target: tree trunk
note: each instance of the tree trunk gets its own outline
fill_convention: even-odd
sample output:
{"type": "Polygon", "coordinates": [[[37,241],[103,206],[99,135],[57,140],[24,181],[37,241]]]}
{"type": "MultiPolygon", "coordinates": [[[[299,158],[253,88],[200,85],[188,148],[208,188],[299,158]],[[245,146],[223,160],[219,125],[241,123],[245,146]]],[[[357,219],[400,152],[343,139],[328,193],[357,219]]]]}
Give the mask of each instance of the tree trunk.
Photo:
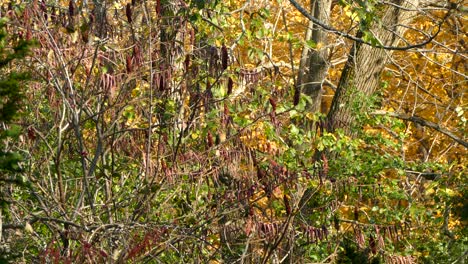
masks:
{"type": "MultiPolygon", "coordinates": [[[[327,32],[323,31],[320,27],[312,22],[310,22],[306,33],[306,41],[314,43],[318,46],[314,49],[310,49],[307,45],[303,50],[300,64],[298,80],[297,84],[303,93],[311,97],[313,103],[307,106],[307,111],[312,112],[316,112],[320,110],[320,107],[322,95],[322,85],[327,73],[329,67],[328,63],[327,32]]],[[[332,0],[311,0],[310,9],[312,14],[315,18],[328,24],[330,15],[332,0]]]]}
{"type": "MultiPolygon", "coordinates": [[[[356,111],[363,112],[367,110],[365,102],[367,98],[373,95],[380,88],[380,77],[383,69],[392,51],[374,47],[360,43],[355,42],[348,56],[348,60],[344,68],[327,117],[327,123],[331,131],[341,127],[346,133],[351,134],[351,129],[355,124],[355,117],[356,111]]],[[[394,46],[398,44],[399,38],[404,32],[408,24],[414,16],[416,12],[403,10],[413,10],[418,4],[418,0],[397,0],[394,4],[401,7],[391,6],[384,6],[383,15],[380,23],[375,23],[371,30],[376,38],[382,45],[389,46],[394,46]]],[[[361,37],[362,32],[358,32],[358,37],[361,37]]]]}

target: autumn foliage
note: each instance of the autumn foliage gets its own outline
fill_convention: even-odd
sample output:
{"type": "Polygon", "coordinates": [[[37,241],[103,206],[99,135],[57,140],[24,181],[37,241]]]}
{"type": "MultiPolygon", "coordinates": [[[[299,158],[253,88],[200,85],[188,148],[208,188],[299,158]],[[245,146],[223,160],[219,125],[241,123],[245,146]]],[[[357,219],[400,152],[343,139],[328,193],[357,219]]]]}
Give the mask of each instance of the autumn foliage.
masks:
{"type": "Polygon", "coordinates": [[[0,260],[15,263],[349,263],[461,263],[466,257],[467,118],[466,9],[461,2],[435,2],[408,8],[383,1],[331,1],[328,22],[316,27],[310,38],[305,33],[310,21],[291,3],[296,2],[314,17],[309,1],[201,1],[197,0],[67,1],[1,1],[0,14],[5,27],[0,39],[0,110],[10,101],[4,82],[12,72],[27,72],[30,78],[21,89],[23,97],[13,118],[1,120],[1,153],[15,153],[15,170],[8,169],[2,159],[1,168],[0,260]],[[304,74],[314,74],[313,63],[304,64],[302,59],[326,54],[324,71],[316,97],[301,88],[300,71],[307,65],[304,74]],[[359,82],[358,59],[367,49],[384,58],[365,82],[378,84],[369,95],[359,82]],[[385,15],[389,7],[415,13],[411,18],[388,26],[385,15]],[[399,40],[382,44],[380,31],[396,32],[405,26],[399,40]],[[5,58],[26,45],[31,51],[6,62],[5,58]],[[325,32],[326,43],[313,41],[318,31],[325,32]],[[338,111],[345,109],[351,118],[338,121],[338,111]]]}

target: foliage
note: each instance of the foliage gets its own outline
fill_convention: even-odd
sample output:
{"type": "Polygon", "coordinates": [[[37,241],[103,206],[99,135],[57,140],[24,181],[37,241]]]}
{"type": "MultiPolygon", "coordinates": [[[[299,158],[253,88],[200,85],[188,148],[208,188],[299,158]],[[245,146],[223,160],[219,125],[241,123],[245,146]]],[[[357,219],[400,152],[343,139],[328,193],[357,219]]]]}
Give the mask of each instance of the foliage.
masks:
{"type": "MultiPolygon", "coordinates": [[[[22,262],[85,263],[118,262],[223,263],[301,263],[316,262],[339,263],[403,263],[440,261],[459,262],[466,253],[466,205],[463,199],[466,191],[466,148],[426,127],[381,112],[412,114],[434,123],[466,142],[466,97],[463,90],[463,52],[451,52],[463,48],[462,35],[461,16],[456,8],[443,8],[419,14],[404,36],[409,44],[426,37],[441,22],[441,33],[427,46],[432,50],[414,49],[395,52],[383,73],[382,85],[372,97],[356,89],[349,93],[349,106],[356,121],[351,128],[332,129],[326,116],[353,42],[332,34],[328,45],[303,39],[305,18],[285,1],[42,1],[3,4],[1,12],[10,18],[5,26],[11,38],[0,41],[6,45],[26,48],[22,39],[36,40],[38,46],[24,64],[9,63],[25,54],[19,47],[1,58],[10,59],[2,70],[22,72],[27,67],[33,78],[24,94],[25,104],[19,103],[24,75],[10,74],[3,78],[10,103],[2,104],[1,117],[6,124],[22,106],[22,115],[4,133],[2,149],[15,150],[10,163],[1,167],[13,170],[28,188],[15,185],[1,189],[13,202],[3,225],[3,237],[22,262]],[[328,49],[330,69],[323,86],[322,113],[305,110],[315,99],[305,94],[296,97],[294,87],[303,45],[313,50],[328,49]],[[22,170],[18,170],[19,150],[23,153],[22,170]],[[451,31],[450,22],[461,26],[451,31]]],[[[341,32],[364,36],[359,40],[378,48],[382,44],[371,28],[381,25],[385,4],[379,1],[341,1],[331,9],[331,25],[341,32]]]]}
{"type": "MultiPolygon", "coordinates": [[[[28,78],[27,73],[17,73],[8,69],[17,63],[16,61],[25,57],[31,44],[21,39],[10,47],[10,40],[5,29],[5,19],[0,19],[0,123],[2,127],[0,130],[0,187],[0,225],[3,225],[3,218],[7,220],[11,219],[9,208],[12,202],[11,197],[7,192],[8,184],[15,184],[17,188],[25,185],[24,180],[20,173],[21,167],[22,155],[15,149],[14,144],[22,133],[22,128],[12,123],[18,119],[18,113],[22,104],[23,94],[22,86],[28,78]]],[[[2,236],[0,236],[0,262],[6,262],[17,253],[11,252],[7,244],[2,243],[2,236]]]]}

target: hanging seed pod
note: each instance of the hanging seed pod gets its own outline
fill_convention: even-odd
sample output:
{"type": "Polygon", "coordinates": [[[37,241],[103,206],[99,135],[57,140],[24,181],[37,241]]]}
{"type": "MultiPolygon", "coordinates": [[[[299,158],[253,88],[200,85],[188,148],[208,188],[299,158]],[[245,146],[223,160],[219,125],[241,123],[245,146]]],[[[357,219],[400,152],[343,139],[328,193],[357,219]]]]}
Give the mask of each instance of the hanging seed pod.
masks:
{"type": "Polygon", "coordinates": [[[210,81],[207,81],[206,88],[206,95],[207,99],[211,99],[212,97],[211,85],[210,81]]]}
{"type": "Polygon", "coordinates": [[[50,18],[52,22],[56,22],[57,18],[55,7],[52,7],[51,10],[50,14],[50,18]]]}
{"type": "Polygon", "coordinates": [[[327,239],[329,234],[327,227],[324,225],[322,225],[322,230],[324,237],[324,239],[327,239]]]}
{"type": "Polygon", "coordinates": [[[188,71],[190,64],[190,59],[191,61],[190,54],[186,54],[184,62],[185,70],[186,71],[188,71]]]}
{"type": "Polygon", "coordinates": [[[132,23],[132,13],[131,4],[128,3],[126,6],[126,15],[128,23],[132,23]]]}
{"type": "Polygon", "coordinates": [[[41,0],[40,6],[40,10],[42,11],[45,21],[47,21],[48,16],[47,12],[47,8],[45,0],[43,0],[42,2],[41,0]]]}
{"type": "Polygon", "coordinates": [[[36,138],[36,134],[33,128],[31,127],[30,126],[27,130],[27,135],[29,139],[34,141],[36,138]]]}
{"type": "Polygon", "coordinates": [[[208,146],[209,148],[213,147],[214,143],[213,141],[213,137],[210,131],[208,131],[207,136],[207,140],[208,146]]]}
{"type": "Polygon", "coordinates": [[[354,220],[357,221],[358,221],[359,215],[359,210],[357,204],[354,208],[354,220]]]}
{"type": "Polygon", "coordinates": [[[318,244],[318,242],[322,240],[322,235],[323,235],[320,229],[316,228],[314,228],[315,243],[318,244]]]}
{"type": "Polygon", "coordinates": [[[29,41],[32,39],[32,32],[30,28],[28,26],[26,33],[26,40],[29,41]]]}
{"type": "Polygon", "coordinates": [[[161,0],[157,0],[156,3],[156,12],[157,16],[160,16],[161,12],[161,0]]]}
{"type": "Polygon", "coordinates": [[[126,67],[127,73],[131,73],[132,71],[132,58],[129,54],[126,58],[126,67]]]}
{"type": "Polygon", "coordinates": [[[30,22],[29,24],[30,18],[29,20],[30,16],[28,8],[27,10],[26,8],[23,12],[22,17],[24,25],[25,25],[29,26],[30,22]]]}
{"type": "Polygon", "coordinates": [[[340,225],[338,217],[334,216],[333,221],[335,229],[338,231],[340,230],[340,225]]]}
{"type": "Polygon", "coordinates": [[[290,206],[289,199],[287,196],[287,195],[284,194],[283,196],[283,200],[284,202],[287,215],[290,215],[292,211],[290,206]]]}
{"type": "Polygon", "coordinates": [[[89,24],[91,27],[94,22],[95,18],[94,14],[91,13],[89,16],[89,24]]]}
{"type": "Polygon", "coordinates": [[[274,100],[271,96],[269,99],[269,102],[272,107],[272,112],[275,112],[276,111],[276,107],[277,105],[275,99],[274,100]]]}
{"type": "Polygon", "coordinates": [[[393,226],[397,241],[400,241],[400,236],[398,231],[398,227],[400,226],[395,225],[393,226]]]}
{"type": "Polygon", "coordinates": [[[387,228],[387,232],[389,235],[390,240],[394,241],[395,240],[391,226],[388,226],[387,228]]]}
{"type": "Polygon", "coordinates": [[[385,247],[385,242],[383,236],[379,235],[378,237],[377,235],[377,245],[379,249],[384,249],[385,247]]]}
{"type": "Polygon", "coordinates": [[[81,34],[82,41],[85,43],[88,43],[89,39],[89,31],[82,31],[81,34]]]}
{"type": "Polygon", "coordinates": [[[222,69],[225,70],[227,69],[228,65],[228,54],[227,47],[223,44],[221,52],[222,65],[222,69]]]}
{"type": "Polygon", "coordinates": [[[372,254],[374,254],[374,256],[377,252],[377,247],[376,242],[373,235],[371,233],[369,236],[369,246],[371,250],[372,254]]]}
{"type": "Polygon", "coordinates": [[[159,78],[159,89],[160,91],[164,91],[165,89],[165,82],[164,77],[162,74],[159,78]]]}
{"type": "Polygon", "coordinates": [[[227,91],[227,95],[228,95],[232,94],[233,86],[233,81],[231,77],[229,77],[228,82],[227,89],[228,87],[227,91]]]}
{"type": "MultiPolygon", "coordinates": [[[[230,112],[228,107],[225,101],[223,109],[223,114],[222,121],[225,126],[229,123],[230,117],[230,112]]],[[[224,138],[221,140],[223,143],[226,138],[226,135],[224,132],[224,138]]]]}
{"type": "Polygon", "coordinates": [[[72,17],[76,15],[76,11],[75,4],[73,0],[70,0],[69,3],[69,16],[72,17]]]}

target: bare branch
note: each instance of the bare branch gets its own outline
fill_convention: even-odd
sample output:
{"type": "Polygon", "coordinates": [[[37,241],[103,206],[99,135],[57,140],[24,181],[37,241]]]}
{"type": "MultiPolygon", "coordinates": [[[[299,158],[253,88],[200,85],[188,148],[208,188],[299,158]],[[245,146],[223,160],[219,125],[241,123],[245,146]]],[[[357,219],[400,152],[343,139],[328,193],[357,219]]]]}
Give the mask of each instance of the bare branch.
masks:
{"type": "Polygon", "coordinates": [[[372,113],[370,114],[375,115],[385,115],[403,120],[410,121],[419,124],[423,126],[429,127],[451,138],[466,148],[468,148],[468,142],[456,135],[452,132],[445,128],[440,126],[440,125],[417,116],[412,116],[400,113],[391,112],[380,110],[372,113]]]}
{"type": "Polygon", "coordinates": [[[407,50],[415,48],[419,48],[424,46],[429,43],[432,42],[439,33],[441,29],[441,26],[451,12],[448,12],[446,16],[438,23],[436,32],[430,36],[424,41],[420,43],[404,46],[398,47],[400,46],[395,46],[375,45],[371,43],[364,41],[362,38],[356,37],[345,32],[341,31],[314,18],[313,15],[306,11],[297,1],[293,0],[289,0],[290,3],[303,15],[308,19],[313,22],[327,31],[354,41],[360,43],[382,49],[389,50],[407,50]]]}

